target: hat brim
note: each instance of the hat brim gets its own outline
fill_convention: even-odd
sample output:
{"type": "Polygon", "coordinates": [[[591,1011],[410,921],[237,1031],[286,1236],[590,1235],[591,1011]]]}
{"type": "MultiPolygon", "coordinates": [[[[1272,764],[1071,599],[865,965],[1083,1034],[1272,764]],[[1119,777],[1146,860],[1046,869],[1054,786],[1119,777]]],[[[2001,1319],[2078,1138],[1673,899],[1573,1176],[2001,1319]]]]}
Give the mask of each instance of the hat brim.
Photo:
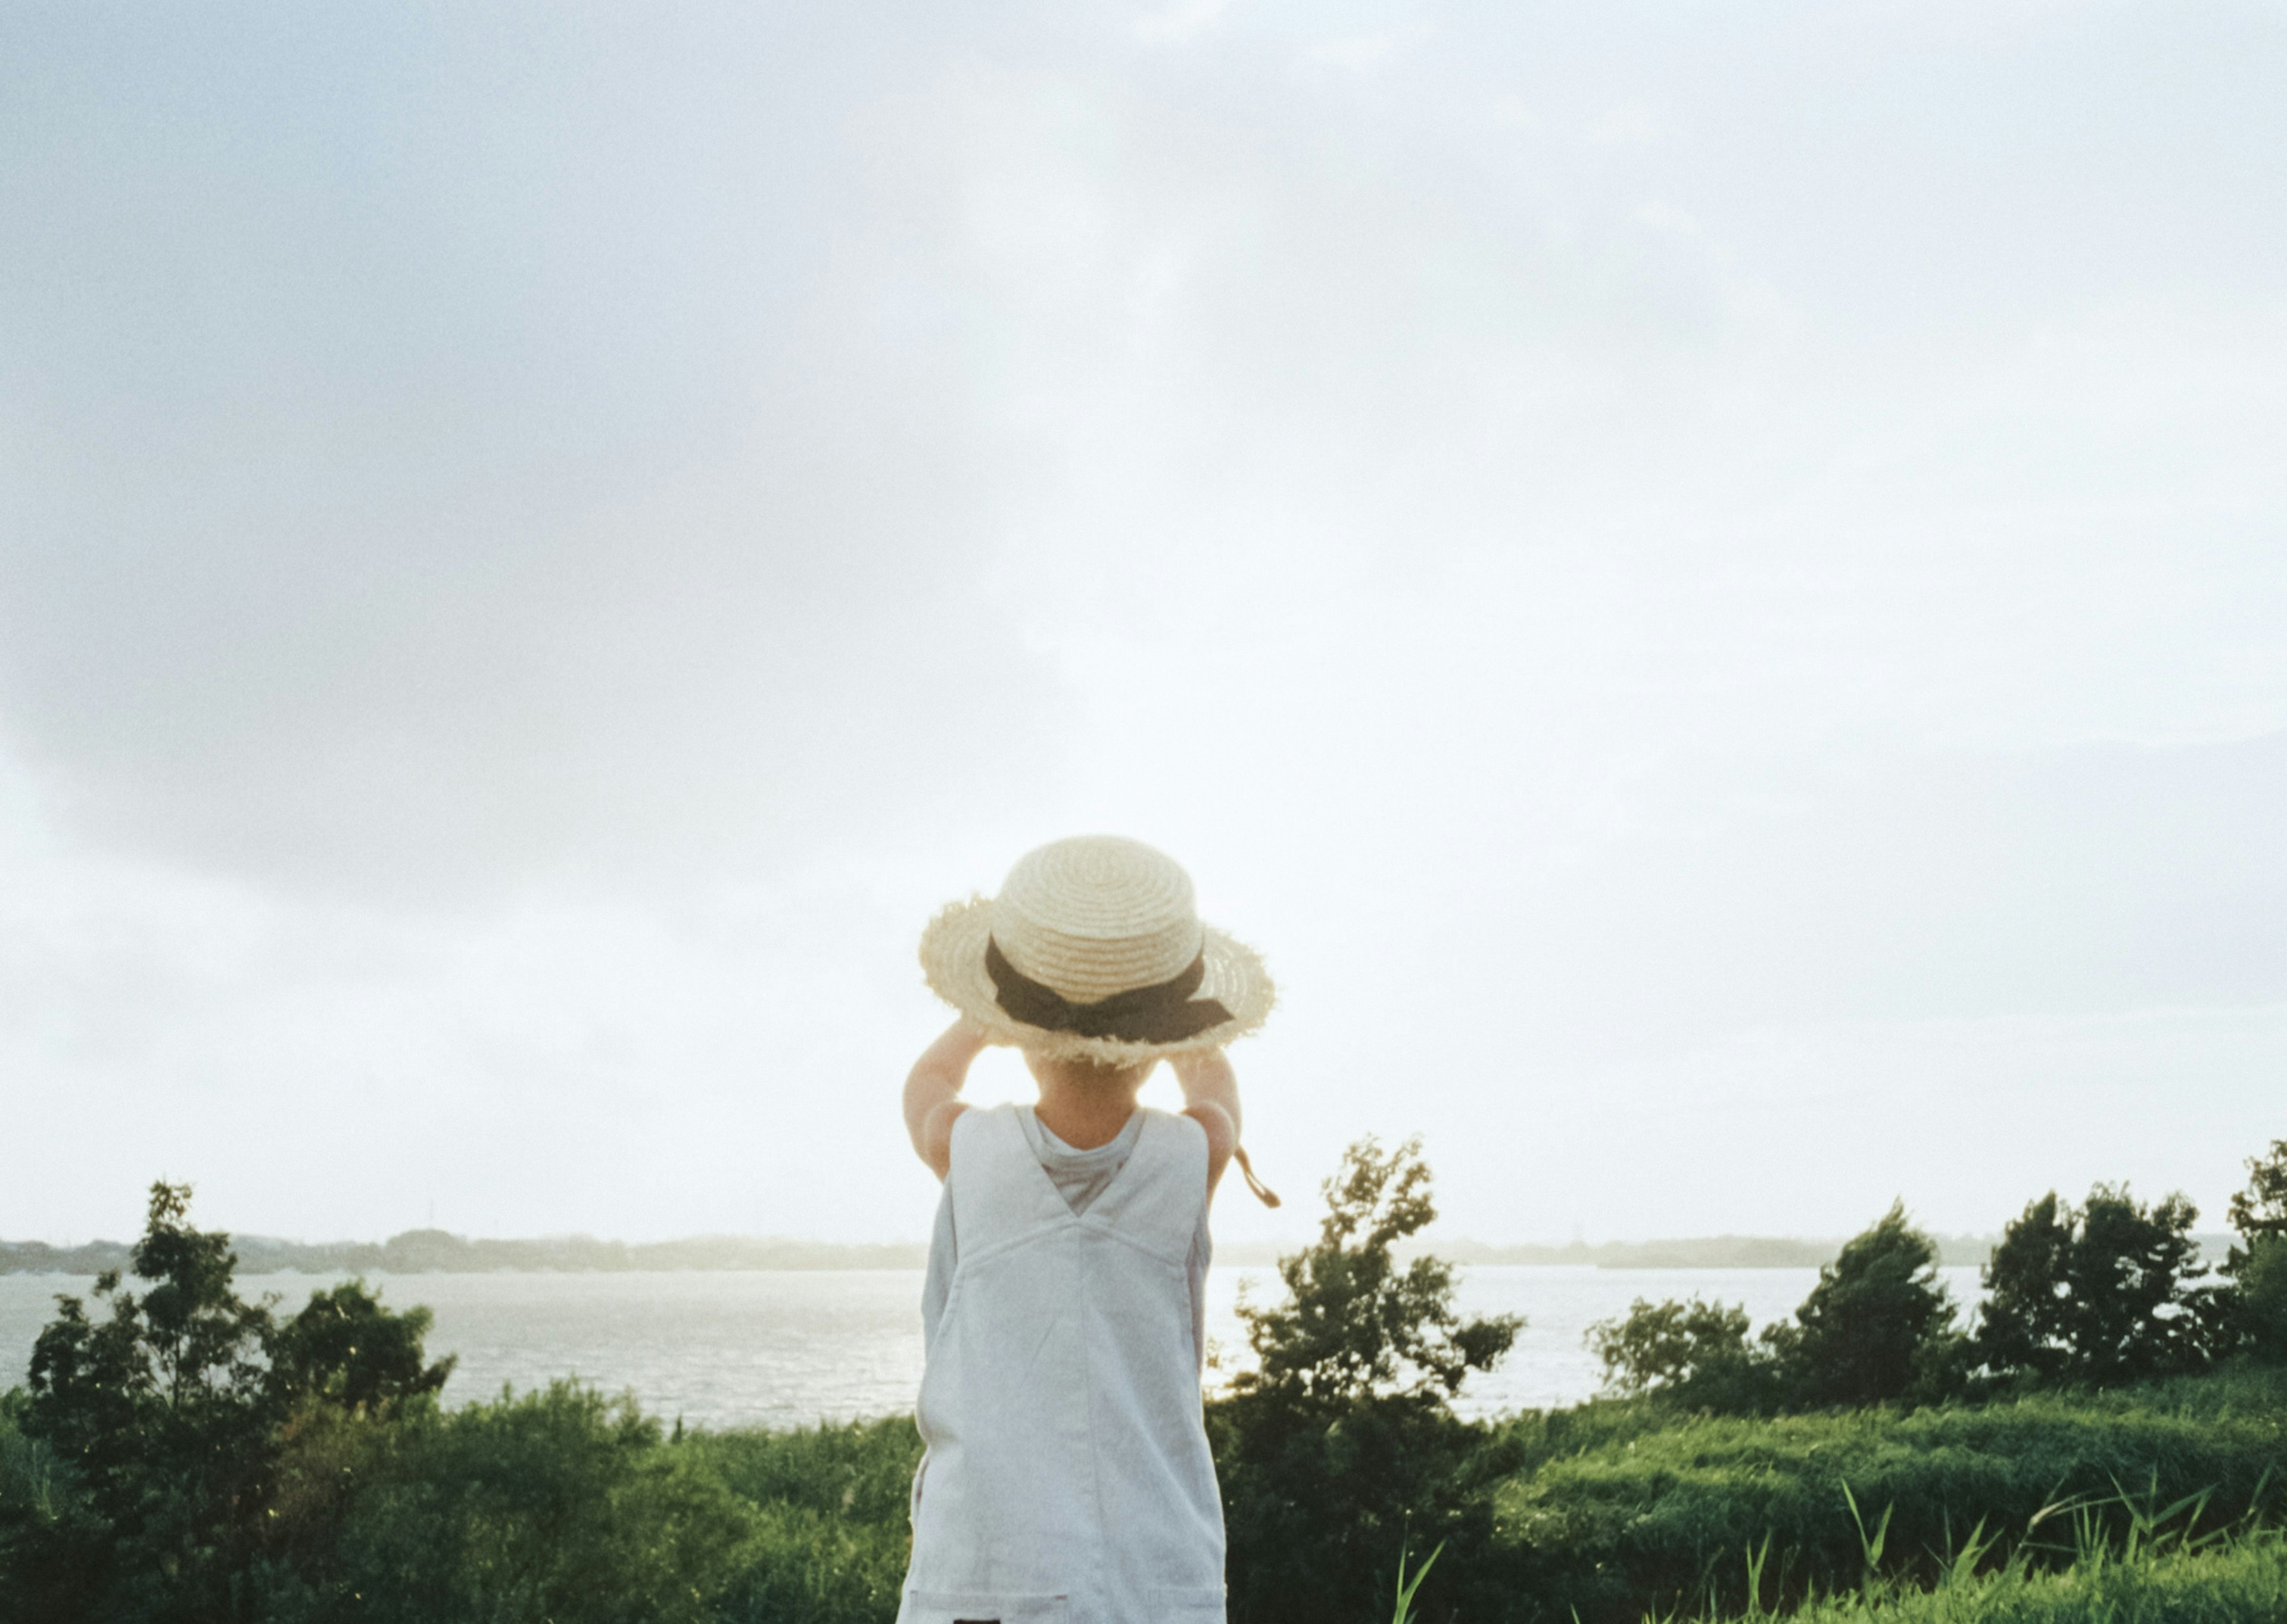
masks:
{"type": "Polygon", "coordinates": [[[991,900],[979,896],[949,905],[930,921],[921,939],[920,958],[928,986],[994,1043],[1017,1046],[1049,1058],[1086,1058],[1115,1065],[1218,1049],[1260,1028],[1275,1004],[1275,986],[1261,957],[1246,946],[1212,926],[1204,928],[1205,978],[1196,996],[1218,1001],[1231,1012],[1233,1018],[1175,1042],[1142,1043],[1052,1031],[1014,1019],[1001,1007],[985,961],[993,918],[991,900]]]}

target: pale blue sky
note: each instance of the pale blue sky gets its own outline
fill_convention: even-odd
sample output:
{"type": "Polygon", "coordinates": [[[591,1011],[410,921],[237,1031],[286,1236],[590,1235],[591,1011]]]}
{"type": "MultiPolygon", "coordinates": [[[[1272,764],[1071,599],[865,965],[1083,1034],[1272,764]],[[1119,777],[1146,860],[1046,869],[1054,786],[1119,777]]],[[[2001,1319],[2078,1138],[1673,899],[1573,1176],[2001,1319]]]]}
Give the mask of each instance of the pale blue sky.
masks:
{"type": "MultiPolygon", "coordinates": [[[[380,1235],[426,1219],[473,1232],[922,1234],[934,1187],[900,1145],[894,1088],[941,1019],[911,961],[922,919],[1046,837],[1095,828],[1139,834],[1191,865],[1209,914],[1264,949],[1286,992],[1270,1032],[1238,1052],[1257,1164],[1299,1198],[1357,1131],[1426,1133],[1452,1230],[1492,1239],[1855,1230],[1897,1194],[1939,1228],[1990,1230],[2039,1190],[2118,1176],[2220,1206],[2287,1104],[2287,27],[2276,7],[2141,4],[593,6],[13,5],[0,11],[0,1236],[124,1234],[153,1176],[194,1178],[208,1216],[265,1233],[380,1235]]],[[[1308,1201],[1275,1221],[1232,1197],[1225,1234],[1293,1233],[1308,1201]]]]}

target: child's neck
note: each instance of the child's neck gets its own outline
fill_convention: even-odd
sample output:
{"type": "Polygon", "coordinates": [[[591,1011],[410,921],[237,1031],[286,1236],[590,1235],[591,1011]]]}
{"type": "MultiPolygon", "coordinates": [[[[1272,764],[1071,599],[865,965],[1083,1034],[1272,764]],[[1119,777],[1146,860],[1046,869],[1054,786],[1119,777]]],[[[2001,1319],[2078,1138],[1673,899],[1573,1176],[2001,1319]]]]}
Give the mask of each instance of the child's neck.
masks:
{"type": "Polygon", "coordinates": [[[1041,1123],[1061,1141],[1077,1150],[1095,1149],[1113,1141],[1137,1109],[1136,1089],[1074,1084],[1052,1078],[1042,1078],[1035,1113],[1041,1123]]]}

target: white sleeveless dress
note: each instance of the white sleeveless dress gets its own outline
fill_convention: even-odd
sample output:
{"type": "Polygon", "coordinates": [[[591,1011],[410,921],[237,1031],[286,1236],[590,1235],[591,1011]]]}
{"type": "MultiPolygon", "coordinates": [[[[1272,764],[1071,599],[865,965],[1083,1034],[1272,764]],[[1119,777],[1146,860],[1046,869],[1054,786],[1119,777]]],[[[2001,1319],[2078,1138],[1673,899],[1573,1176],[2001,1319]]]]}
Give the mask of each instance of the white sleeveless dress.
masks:
{"type": "Polygon", "coordinates": [[[1224,1624],[1221,1503],[1203,1425],[1189,1261],[1207,1199],[1207,1136],[1195,1121],[1150,1110],[1127,1162],[1082,1215],[1076,1216],[1033,1153],[1011,1105],[963,1113],[954,1124],[947,1193],[959,1248],[952,1285],[930,1347],[916,1419],[927,1448],[913,1492],[914,1548],[898,1624],[1224,1624]]]}

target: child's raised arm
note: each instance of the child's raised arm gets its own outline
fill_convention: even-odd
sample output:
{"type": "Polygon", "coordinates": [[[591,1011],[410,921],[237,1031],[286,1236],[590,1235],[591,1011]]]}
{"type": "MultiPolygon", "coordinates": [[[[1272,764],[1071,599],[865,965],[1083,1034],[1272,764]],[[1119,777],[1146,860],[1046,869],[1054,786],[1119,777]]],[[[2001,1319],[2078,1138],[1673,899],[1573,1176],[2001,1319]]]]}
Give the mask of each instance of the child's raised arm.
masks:
{"type": "Polygon", "coordinates": [[[1212,1195],[1240,1142],[1241,1115],[1236,1073],[1221,1049],[1200,1053],[1187,1053],[1172,1058],[1170,1064],[1185,1101],[1184,1114],[1199,1121],[1207,1132],[1209,1150],[1208,1189],[1212,1195]]]}
{"type": "Polygon", "coordinates": [[[988,1043],[984,1035],[966,1021],[957,1021],[925,1050],[908,1075],[904,1092],[904,1112],[908,1132],[917,1154],[943,1180],[949,1172],[951,1132],[954,1120],[968,1107],[958,1097],[969,1066],[988,1043]]]}

